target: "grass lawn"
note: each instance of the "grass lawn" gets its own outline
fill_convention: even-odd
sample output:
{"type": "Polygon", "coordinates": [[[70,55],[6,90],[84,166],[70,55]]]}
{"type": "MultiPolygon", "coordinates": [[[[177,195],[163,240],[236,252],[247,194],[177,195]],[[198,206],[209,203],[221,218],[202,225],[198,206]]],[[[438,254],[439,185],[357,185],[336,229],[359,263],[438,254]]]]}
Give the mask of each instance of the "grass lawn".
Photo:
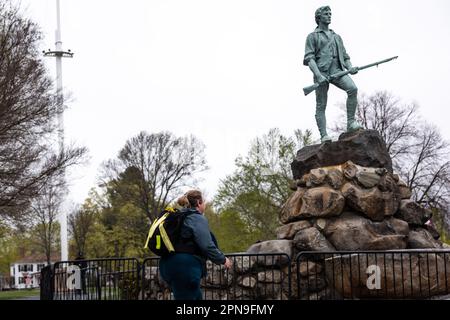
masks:
{"type": "Polygon", "coordinates": [[[23,298],[34,296],[39,296],[41,290],[37,289],[25,289],[23,290],[16,290],[4,291],[0,291],[0,300],[7,300],[23,298]]]}

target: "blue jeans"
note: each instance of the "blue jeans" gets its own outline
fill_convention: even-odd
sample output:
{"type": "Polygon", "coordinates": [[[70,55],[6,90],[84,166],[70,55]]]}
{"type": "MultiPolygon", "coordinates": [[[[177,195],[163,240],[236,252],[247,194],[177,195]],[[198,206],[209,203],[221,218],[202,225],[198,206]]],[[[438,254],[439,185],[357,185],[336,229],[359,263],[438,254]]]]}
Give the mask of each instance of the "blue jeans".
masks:
{"type": "Polygon", "coordinates": [[[168,283],[174,295],[175,300],[202,300],[202,293],[200,287],[200,283],[203,269],[201,260],[193,255],[185,253],[178,253],[163,257],[160,259],[160,274],[164,281],[168,283]]]}

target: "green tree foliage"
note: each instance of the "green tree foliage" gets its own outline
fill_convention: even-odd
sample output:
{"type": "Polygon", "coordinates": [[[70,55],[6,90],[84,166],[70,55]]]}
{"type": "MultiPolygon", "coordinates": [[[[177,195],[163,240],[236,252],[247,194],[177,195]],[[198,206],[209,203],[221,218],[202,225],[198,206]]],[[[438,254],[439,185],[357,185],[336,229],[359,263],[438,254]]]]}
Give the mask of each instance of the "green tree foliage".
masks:
{"type": "MultiPolygon", "coordinates": [[[[136,205],[136,201],[130,200],[139,194],[134,179],[136,170],[132,169],[121,173],[114,183],[109,184],[104,188],[103,193],[91,192],[82,209],[90,215],[89,224],[85,221],[84,231],[88,230],[84,236],[84,250],[85,256],[90,258],[111,257],[144,257],[148,255],[148,251],[143,249],[150,223],[146,213],[140,206],[136,205]]],[[[80,229],[82,221],[78,220],[77,228],[80,229]]],[[[78,247],[75,242],[73,247],[78,247]]]]}
{"type": "Polygon", "coordinates": [[[58,256],[60,251],[60,226],[59,222],[55,221],[52,224],[51,228],[44,222],[37,223],[35,226],[33,226],[29,233],[26,233],[25,237],[27,237],[29,241],[29,247],[25,250],[35,254],[42,254],[47,258],[47,263],[52,262],[52,257],[58,256]],[[43,239],[47,236],[46,240],[43,239]]]}
{"type": "Polygon", "coordinates": [[[9,276],[10,270],[10,264],[14,262],[19,257],[18,254],[16,238],[13,234],[13,230],[5,224],[2,224],[0,220],[0,275],[9,276]]]}
{"type": "MultiPolygon", "coordinates": [[[[10,264],[11,264],[25,257],[32,255],[42,256],[43,254],[42,244],[40,240],[39,234],[41,226],[39,224],[32,227],[31,228],[22,226],[17,227],[0,222],[0,275],[2,274],[8,276],[10,275],[10,264]]],[[[59,250],[59,242],[56,241],[52,246],[52,251],[59,250]]],[[[54,236],[59,232],[59,224],[54,225],[54,236]]]]}
{"type": "Polygon", "coordinates": [[[71,252],[77,256],[84,256],[86,252],[86,243],[90,232],[92,231],[95,221],[99,214],[99,207],[93,202],[91,198],[88,198],[82,206],[73,210],[68,219],[68,225],[70,233],[73,239],[72,248],[71,252]]]}
{"type": "Polygon", "coordinates": [[[235,223],[243,223],[253,235],[252,239],[266,240],[274,238],[276,229],[279,225],[278,214],[292,192],[290,188],[292,177],[290,166],[297,150],[305,145],[312,143],[312,135],[310,130],[303,132],[299,130],[295,132],[294,137],[287,137],[281,134],[279,129],[271,129],[267,134],[257,138],[252,143],[246,158],[239,157],[236,160],[236,171],[221,181],[217,194],[214,200],[221,217],[223,213],[228,221],[239,218],[235,223]]]}
{"type": "Polygon", "coordinates": [[[260,232],[254,231],[243,221],[240,215],[237,211],[225,210],[219,214],[215,212],[212,206],[208,206],[205,215],[208,219],[210,228],[216,237],[220,248],[223,252],[230,253],[245,252],[249,245],[255,242],[261,238],[260,232]]]}

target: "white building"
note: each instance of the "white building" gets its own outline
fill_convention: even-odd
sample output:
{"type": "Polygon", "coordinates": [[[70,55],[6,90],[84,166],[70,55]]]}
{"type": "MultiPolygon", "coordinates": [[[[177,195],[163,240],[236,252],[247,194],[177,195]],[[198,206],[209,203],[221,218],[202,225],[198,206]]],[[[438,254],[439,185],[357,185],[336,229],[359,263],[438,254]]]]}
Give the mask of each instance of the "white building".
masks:
{"type": "MultiPolygon", "coordinates": [[[[10,265],[10,274],[14,279],[14,287],[17,289],[40,288],[40,273],[41,269],[47,265],[46,258],[37,256],[31,256],[22,259],[10,265]]],[[[56,261],[57,259],[53,260],[56,261]]]]}

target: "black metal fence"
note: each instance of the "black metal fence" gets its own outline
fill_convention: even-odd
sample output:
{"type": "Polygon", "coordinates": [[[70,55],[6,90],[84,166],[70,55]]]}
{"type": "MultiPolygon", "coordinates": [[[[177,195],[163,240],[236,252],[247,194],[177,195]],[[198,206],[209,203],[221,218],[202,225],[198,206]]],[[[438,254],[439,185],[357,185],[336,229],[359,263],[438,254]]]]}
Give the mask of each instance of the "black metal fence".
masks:
{"type": "Polygon", "coordinates": [[[51,288],[52,293],[46,292],[46,298],[57,300],[133,300],[138,299],[139,289],[140,265],[137,259],[133,258],[121,258],[119,259],[106,259],[84,260],[62,262],[58,262],[54,264],[51,277],[51,284],[42,284],[46,289],[51,288]]]}
{"type": "MultiPolygon", "coordinates": [[[[224,266],[215,265],[209,261],[207,264],[207,276],[202,279],[201,286],[204,300],[246,300],[265,299],[288,300],[290,295],[291,259],[287,254],[232,254],[226,256],[233,261],[233,266],[231,270],[224,269],[224,266]]],[[[169,286],[159,277],[159,258],[150,258],[143,261],[141,298],[145,300],[168,300],[173,299],[169,286]]]]}
{"type": "Polygon", "coordinates": [[[311,300],[330,299],[334,300],[341,299],[426,299],[435,296],[450,294],[450,250],[398,250],[394,251],[324,252],[302,252],[297,256],[296,263],[295,281],[296,285],[293,291],[294,298],[311,300]]]}
{"type": "MultiPolygon", "coordinates": [[[[301,252],[294,260],[285,254],[235,254],[227,255],[233,262],[232,270],[227,270],[222,266],[207,263],[207,275],[201,282],[204,300],[278,300],[297,299],[301,300],[372,299],[426,299],[434,296],[450,294],[450,250],[400,250],[395,251],[321,252],[301,252]]],[[[159,275],[159,257],[146,259],[140,264],[137,259],[103,259],[61,262],[42,270],[41,299],[58,300],[172,300],[173,296],[169,287],[159,275]]]]}

